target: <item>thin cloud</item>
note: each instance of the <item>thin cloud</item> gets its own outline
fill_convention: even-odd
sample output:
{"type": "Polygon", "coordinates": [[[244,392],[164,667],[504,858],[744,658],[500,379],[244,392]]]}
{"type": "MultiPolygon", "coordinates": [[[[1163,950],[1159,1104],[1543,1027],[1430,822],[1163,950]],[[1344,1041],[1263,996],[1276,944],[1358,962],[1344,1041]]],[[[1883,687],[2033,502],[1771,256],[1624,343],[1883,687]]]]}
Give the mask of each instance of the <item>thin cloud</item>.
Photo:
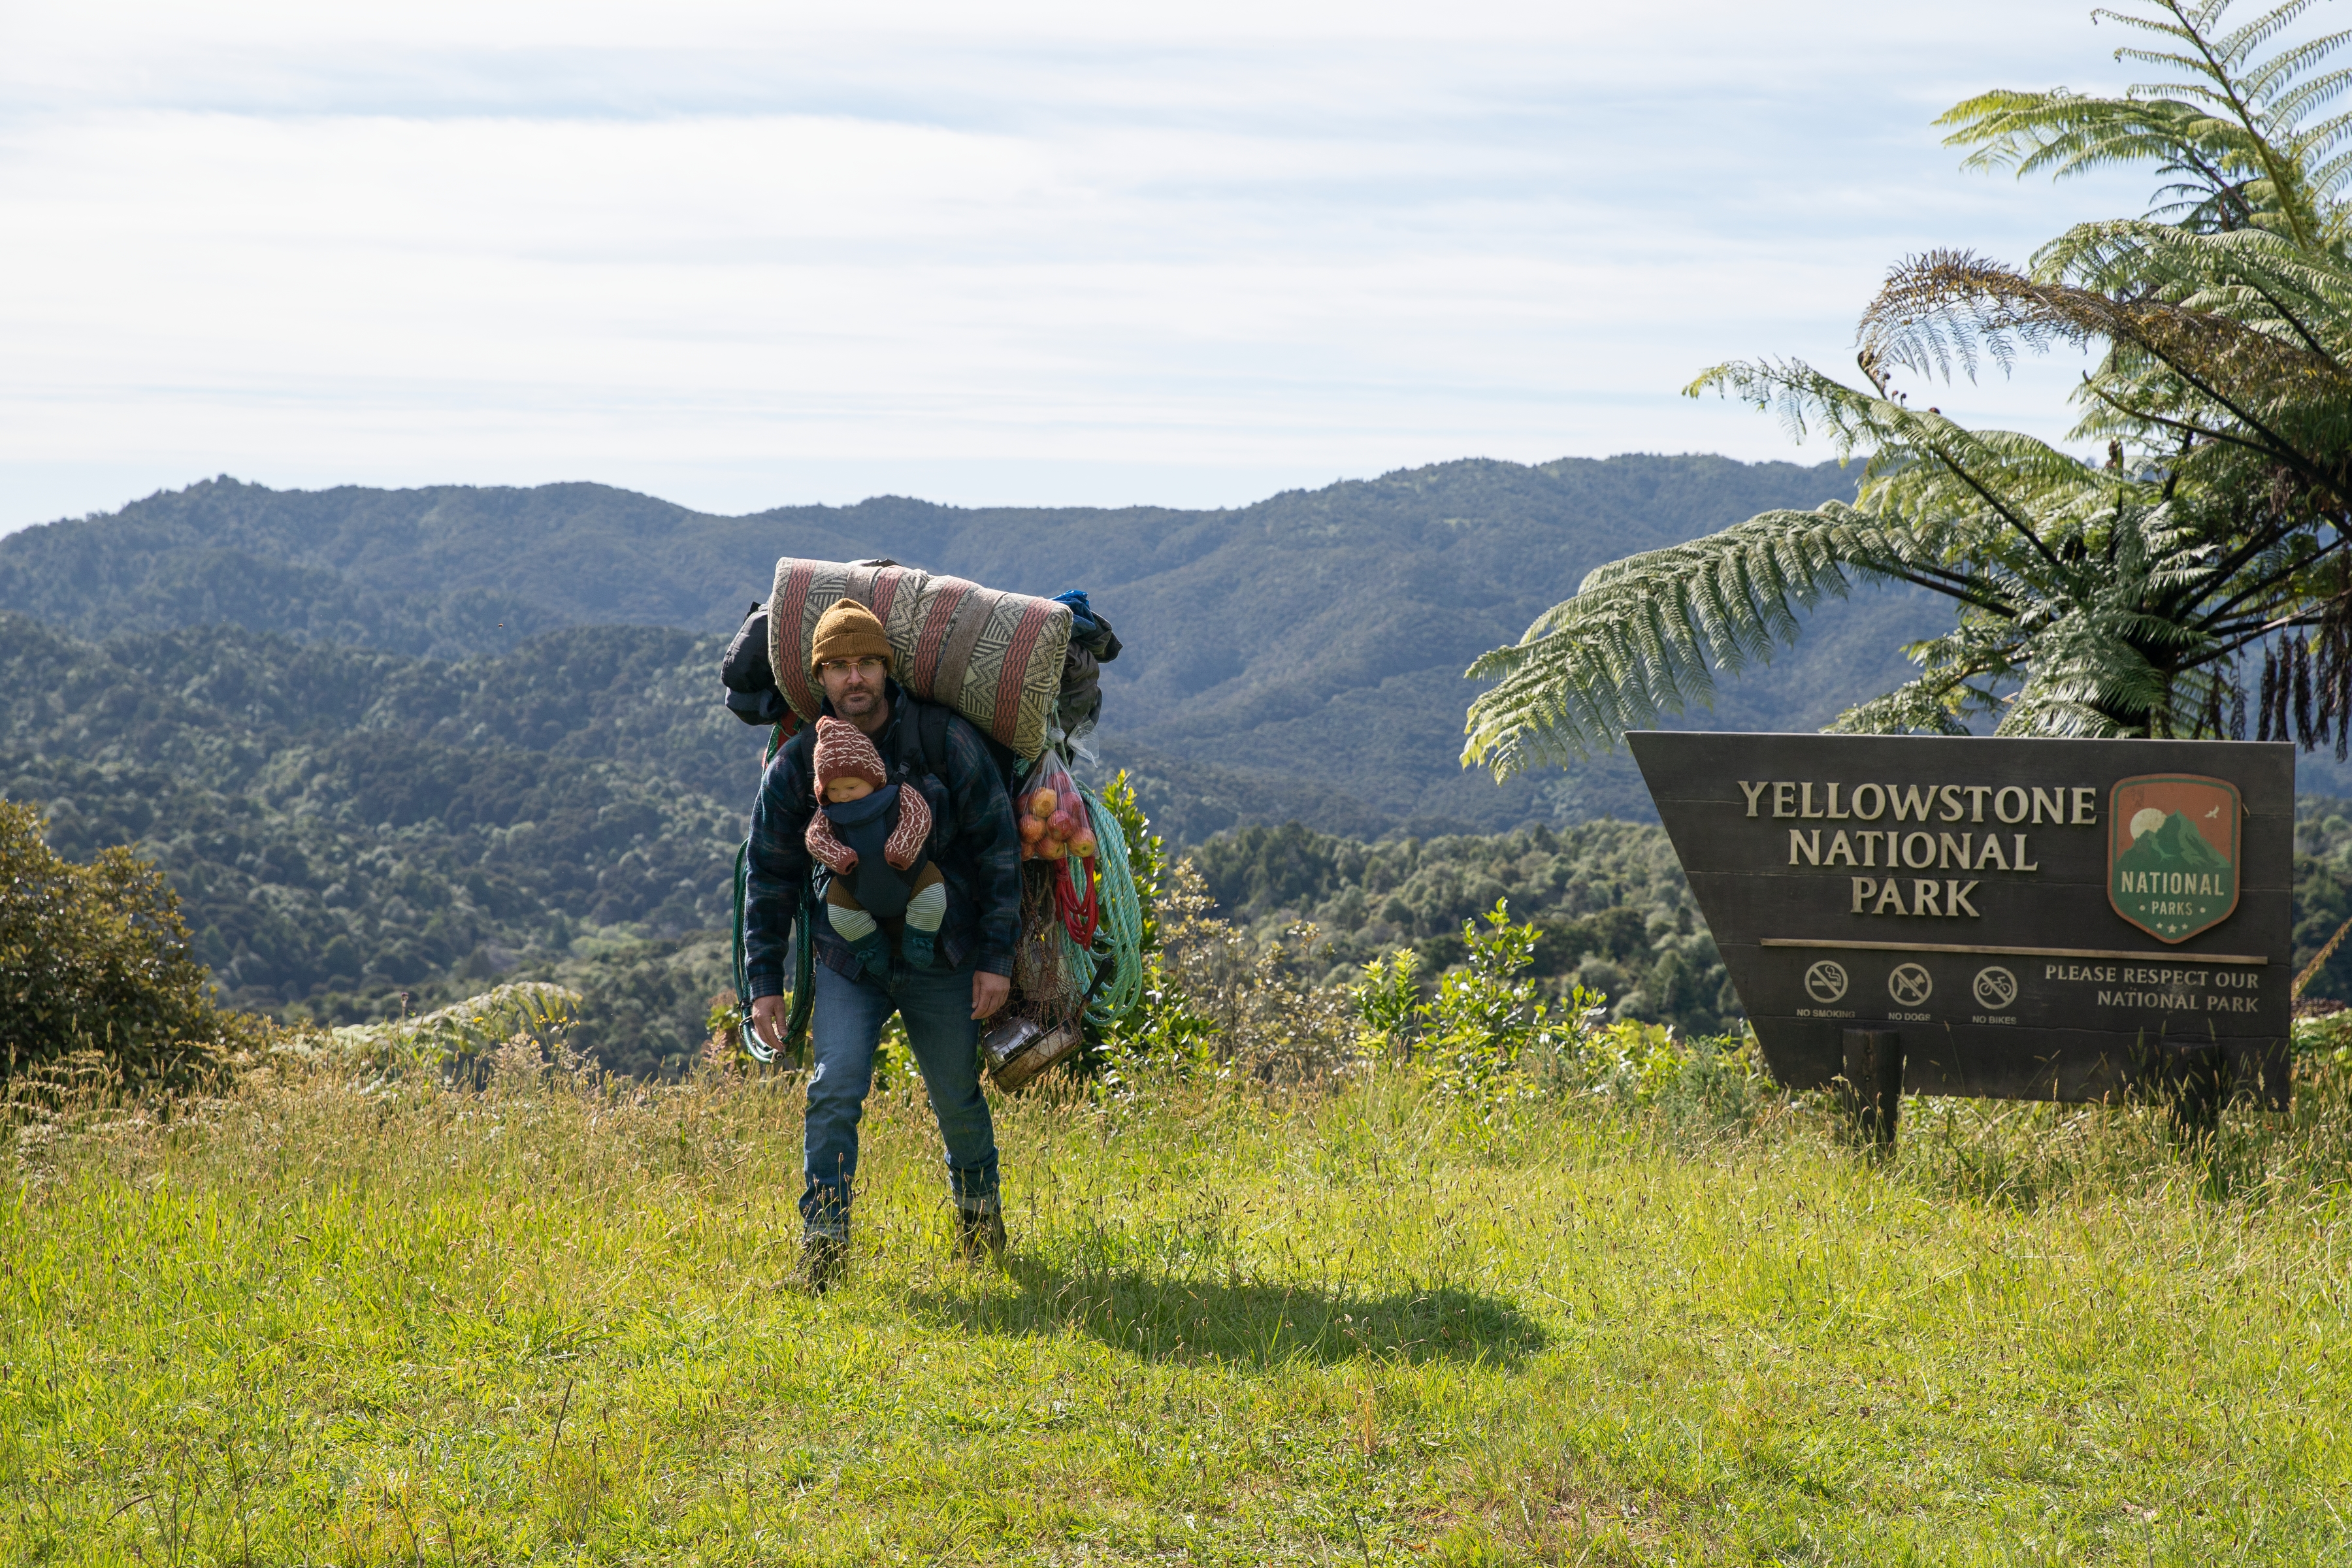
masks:
{"type": "MultiPolygon", "coordinates": [[[[1960,93],[1990,85],[2105,84],[2111,34],[2047,5],[1979,7],[1962,38],[1944,14],[1849,5],[1643,9],[1234,5],[1162,8],[961,7],[423,5],[397,8],[92,5],[15,17],[0,60],[0,216],[18,242],[0,260],[0,468],[16,499],[0,527],[118,502],[155,481],[228,470],[275,483],[610,480],[721,510],[925,488],[942,500],[1245,500],[1261,489],[1471,454],[1529,459],[1640,448],[1815,458],[1756,416],[1675,395],[1697,368],[1729,355],[1798,352],[1835,368],[1884,266],[1910,248],[1955,242],[2015,258],[2073,219],[2134,208],[2137,180],[2048,187],[1962,174],[1925,121],[1960,93]]],[[[1953,389],[1946,408],[2054,434],[2069,364],[2036,364],[2013,383],[1953,389]]]]}

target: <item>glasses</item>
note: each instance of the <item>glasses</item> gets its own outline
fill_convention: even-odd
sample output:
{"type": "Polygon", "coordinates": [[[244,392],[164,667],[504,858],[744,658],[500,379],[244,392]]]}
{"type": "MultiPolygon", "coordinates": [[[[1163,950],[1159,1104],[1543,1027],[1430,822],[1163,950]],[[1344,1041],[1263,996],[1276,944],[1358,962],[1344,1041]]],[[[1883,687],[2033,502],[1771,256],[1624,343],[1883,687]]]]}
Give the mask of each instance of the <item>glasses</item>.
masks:
{"type": "Polygon", "coordinates": [[[885,661],[877,658],[869,657],[853,660],[830,660],[823,662],[817,667],[821,675],[845,676],[853,671],[870,679],[880,676],[885,668],[885,661]]]}

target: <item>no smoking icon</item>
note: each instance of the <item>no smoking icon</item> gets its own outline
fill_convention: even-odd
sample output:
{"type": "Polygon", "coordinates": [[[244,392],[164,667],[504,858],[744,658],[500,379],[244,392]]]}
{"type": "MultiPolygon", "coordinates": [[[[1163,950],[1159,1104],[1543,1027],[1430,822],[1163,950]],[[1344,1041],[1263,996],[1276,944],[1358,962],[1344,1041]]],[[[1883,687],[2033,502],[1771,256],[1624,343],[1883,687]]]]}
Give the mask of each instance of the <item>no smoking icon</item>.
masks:
{"type": "Polygon", "coordinates": [[[1830,1004],[1838,1001],[1845,994],[1849,982],[1847,972],[1838,963],[1824,960],[1811,965],[1804,977],[1804,987],[1816,1003],[1830,1004]]]}

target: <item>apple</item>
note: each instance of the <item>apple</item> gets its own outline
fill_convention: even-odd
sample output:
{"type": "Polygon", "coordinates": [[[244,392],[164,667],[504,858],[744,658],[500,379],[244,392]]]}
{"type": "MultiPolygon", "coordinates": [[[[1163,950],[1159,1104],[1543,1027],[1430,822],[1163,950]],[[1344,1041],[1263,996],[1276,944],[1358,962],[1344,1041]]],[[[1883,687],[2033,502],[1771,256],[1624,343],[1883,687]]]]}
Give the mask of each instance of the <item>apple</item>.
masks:
{"type": "Polygon", "coordinates": [[[1057,808],[1059,804],[1055,791],[1049,787],[1037,789],[1029,797],[1027,803],[1028,813],[1034,817],[1043,819],[1050,817],[1057,808]]]}
{"type": "Polygon", "coordinates": [[[1065,860],[1069,855],[1069,847],[1066,842],[1049,836],[1036,845],[1037,852],[1049,860],[1065,860]]]}
{"type": "Polygon", "coordinates": [[[1097,843],[1090,834],[1082,833],[1070,841],[1070,852],[1083,858],[1093,858],[1097,851],[1097,843]]]}
{"type": "Polygon", "coordinates": [[[1046,827],[1053,836],[1066,841],[1074,837],[1077,829],[1077,822],[1067,811],[1056,811],[1047,819],[1046,827]]]}
{"type": "Polygon", "coordinates": [[[1025,816],[1019,819],[1018,828],[1020,836],[1024,843],[1034,843],[1045,835],[1045,825],[1034,816],[1025,816]]]}

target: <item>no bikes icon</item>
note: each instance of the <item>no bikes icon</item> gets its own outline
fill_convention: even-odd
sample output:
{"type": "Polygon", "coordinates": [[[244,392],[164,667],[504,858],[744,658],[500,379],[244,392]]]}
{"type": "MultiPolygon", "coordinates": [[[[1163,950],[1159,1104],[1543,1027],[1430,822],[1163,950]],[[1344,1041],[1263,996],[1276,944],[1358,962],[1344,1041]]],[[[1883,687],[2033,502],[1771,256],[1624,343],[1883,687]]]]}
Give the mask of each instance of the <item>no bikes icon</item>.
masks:
{"type": "Polygon", "coordinates": [[[2017,978],[2010,969],[1998,966],[1989,966],[1977,973],[1971,991],[1979,1005],[1993,1012],[2004,1011],[2015,1003],[2019,989],[2017,978]]]}

